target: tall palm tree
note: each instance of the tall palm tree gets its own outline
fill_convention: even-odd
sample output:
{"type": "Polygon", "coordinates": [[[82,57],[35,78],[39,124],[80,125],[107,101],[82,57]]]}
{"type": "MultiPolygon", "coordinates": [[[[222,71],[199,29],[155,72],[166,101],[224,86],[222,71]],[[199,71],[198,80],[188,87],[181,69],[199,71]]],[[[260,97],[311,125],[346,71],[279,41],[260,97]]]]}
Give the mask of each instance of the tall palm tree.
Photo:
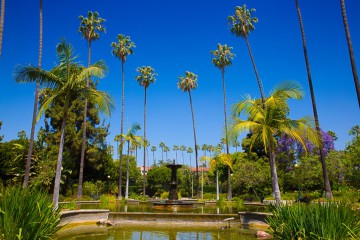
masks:
{"type": "MultiPolygon", "coordinates": [[[[133,48],[136,48],[135,43],[131,41],[130,37],[122,34],[118,34],[117,38],[118,42],[112,42],[111,45],[113,49],[112,50],[113,55],[120,59],[121,60],[122,78],[122,92],[121,119],[120,134],[123,134],[124,112],[126,111],[124,110],[125,104],[125,85],[124,64],[128,55],[132,55],[133,53],[133,48]]],[[[119,174],[118,187],[119,185],[118,199],[121,199],[122,195],[121,189],[122,183],[122,147],[120,150],[120,161],[119,174]]]]}
{"type": "MultiPolygon", "coordinates": [[[[83,16],[79,16],[80,22],[79,32],[81,33],[83,38],[87,40],[88,46],[88,68],[91,63],[91,58],[92,42],[100,38],[100,33],[103,32],[105,33],[106,31],[103,25],[105,19],[99,17],[98,12],[93,12],[89,11],[87,18],[83,16]]],[[[82,134],[82,139],[81,156],[80,161],[79,178],[78,187],[77,198],[81,198],[82,196],[83,179],[84,163],[85,154],[86,140],[86,127],[87,117],[88,99],[85,98],[84,105],[83,119],[82,134]]],[[[89,87],[90,85],[90,77],[86,81],[86,86],[89,87]]]]}
{"type": "Polygon", "coordinates": [[[196,170],[196,194],[197,198],[200,198],[199,191],[199,183],[198,162],[198,147],[196,137],[196,131],[194,114],[192,102],[191,91],[192,90],[196,89],[198,85],[197,82],[198,76],[191,72],[187,71],[186,70],[185,76],[179,76],[178,88],[184,92],[187,92],[189,96],[191,112],[192,116],[193,129],[194,141],[195,154],[196,170]]]}
{"type": "Polygon", "coordinates": [[[160,142],[159,146],[162,150],[162,161],[164,161],[164,155],[163,157],[164,149],[166,145],[164,142],[160,142]]]}
{"type": "MultiPolygon", "coordinates": [[[[28,186],[29,177],[30,173],[31,162],[33,149],[35,133],[36,119],[38,104],[39,98],[39,94],[40,86],[39,82],[36,82],[35,96],[34,99],[33,114],[31,130],[29,146],[26,164],[25,170],[25,174],[24,178],[23,185],[24,188],[28,186]]],[[[39,70],[41,68],[42,58],[42,45],[43,37],[42,39],[43,33],[43,15],[42,0],[39,0],[39,40],[38,61],[38,66],[39,70]]]]}
{"type": "Polygon", "coordinates": [[[106,115],[110,115],[113,105],[109,95],[106,93],[91,88],[87,88],[85,80],[89,77],[103,77],[107,71],[107,68],[103,61],[100,61],[87,68],[80,65],[75,61],[77,57],[74,53],[73,47],[64,41],[57,45],[57,56],[60,63],[50,71],[43,70],[33,66],[19,67],[16,71],[15,80],[18,82],[33,82],[37,81],[51,88],[47,97],[46,95],[44,102],[40,108],[38,115],[38,119],[44,111],[57,101],[63,101],[63,113],[61,127],[61,133],[55,178],[53,200],[55,207],[58,207],[62,161],[63,147],[64,149],[65,130],[69,109],[72,102],[78,98],[87,98],[92,102],[106,115]]]}
{"type": "Polygon", "coordinates": [[[276,138],[282,134],[286,134],[290,138],[297,140],[306,149],[305,139],[306,139],[320,147],[320,136],[316,130],[312,128],[312,122],[310,117],[306,117],[296,120],[292,120],[287,117],[290,111],[286,101],[289,99],[302,99],[303,93],[301,86],[296,82],[289,81],[278,85],[270,94],[264,103],[265,108],[264,109],[260,99],[256,100],[252,99],[248,96],[234,105],[234,122],[231,129],[231,133],[239,134],[246,131],[252,132],[250,148],[256,143],[261,141],[265,148],[265,152],[269,155],[273,191],[277,204],[279,204],[281,200],[281,196],[278,181],[275,159],[275,154],[276,138]],[[242,114],[245,115],[243,119],[248,119],[244,121],[240,118],[242,114]]]}
{"type": "MultiPolygon", "coordinates": [[[[306,66],[308,81],[310,92],[312,102],[313,114],[315,122],[315,127],[319,135],[321,136],[320,125],[318,117],[317,109],[314,91],[313,87],[311,74],[310,69],[310,65],[307,50],[306,40],[304,28],[302,19],[301,10],[299,5],[298,0],[295,0],[296,7],[299,21],[302,38],[302,40],[304,55],[306,66]]],[[[323,148],[319,148],[320,161],[322,166],[324,185],[326,198],[332,198],[332,193],[329,178],[327,173],[327,169],[325,159],[325,155],[323,151],[323,148]]],[[[322,139],[319,140],[322,141],[322,139]]]]}
{"type": "MultiPolygon", "coordinates": [[[[144,88],[144,140],[145,144],[147,142],[146,135],[146,114],[147,94],[147,88],[151,85],[149,84],[155,83],[156,79],[155,77],[157,74],[155,73],[153,68],[149,66],[143,66],[136,69],[139,74],[140,75],[136,76],[136,80],[139,84],[141,86],[144,88]]],[[[146,152],[147,146],[148,145],[144,144],[144,155],[143,162],[144,170],[145,172],[146,160],[146,152]]],[[[146,174],[143,174],[143,194],[145,197],[146,193],[145,194],[146,187],[146,174]]]]}
{"type": "Polygon", "coordinates": [[[252,63],[257,80],[258,85],[260,92],[262,103],[264,103],[265,99],[262,83],[259,76],[251,49],[248,37],[250,33],[251,32],[255,30],[254,24],[258,22],[258,18],[254,17],[252,17],[253,12],[257,11],[253,8],[254,9],[247,9],[245,4],[242,6],[236,6],[234,15],[228,17],[228,20],[231,25],[231,33],[235,34],[237,36],[241,37],[245,39],[248,50],[252,63]]]}
{"type": "MultiPolygon", "coordinates": [[[[232,63],[232,59],[233,59],[235,55],[231,51],[233,48],[226,45],[227,44],[221,45],[219,42],[216,50],[211,51],[211,53],[214,57],[212,60],[213,65],[221,70],[222,76],[223,97],[224,103],[224,116],[225,136],[226,154],[229,154],[229,148],[228,127],[227,121],[226,100],[226,94],[225,73],[225,68],[231,65],[232,63]]],[[[230,166],[228,166],[228,189],[227,200],[231,200],[232,197],[231,182],[230,180],[231,172],[230,166]]]]}
{"type": "Polygon", "coordinates": [[[166,155],[166,160],[170,160],[168,158],[168,153],[170,150],[171,149],[167,146],[165,146],[164,149],[164,151],[166,155]]]}
{"type": "Polygon", "coordinates": [[[345,30],[348,47],[349,54],[352,70],[354,80],[355,88],[357,95],[359,107],[360,109],[360,87],[358,75],[356,67],[355,57],[352,45],[352,43],[349,26],[348,27],[348,22],[346,13],[345,0],[340,0],[341,9],[344,27],[345,30]]]}
{"type": "Polygon", "coordinates": [[[192,164],[191,158],[191,154],[194,152],[192,147],[188,147],[187,149],[187,153],[189,153],[190,165],[190,169],[192,165],[191,162],[192,164]]]}
{"type": "Polygon", "coordinates": [[[184,163],[184,151],[186,151],[186,146],[185,145],[181,145],[179,149],[182,153],[183,165],[184,163]]]}
{"type": "Polygon", "coordinates": [[[179,146],[178,145],[174,145],[173,147],[173,151],[175,151],[176,155],[176,159],[175,157],[176,160],[176,164],[177,162],[177,151],[179,150],[179,146]]]}
{"type": "Polygon", "coordinates": [[[154,154],[157,149],[156,146],[152,146],[151,149],[151,150],[153,153],[153,164],[156,165],[155,157],[154,154]]]}
{"type": "Polygon", "coordinates": [[[208,155],[206,154],[208,149],[208,145],[207,144],[203,144],[201,147],[202,152],[203,150],[204,156],[208,155]]]}
{"type": "Polygon", "coordinates": [[[1,58],[2,50],[2,43],[4,28],[4,21],[5,17],[4,19],[5,13],[5,0],[1,0],[1,4],[0,19],[0,56],[1,58]]]}
{"type": "Polygon", "coordinates": [[[135,135],[137,131],[141,129],[139,124],[133,124],[131,128],[128,130],[126,134],[122,134],[121,136],[122,142],[123,145],[126,141],[127,143],[127,154],[126,173],[126,182],[125,199],[128,199],[129,187],[129,169],[130,149],[130,145],[133,145],[136,141],[136,143],[140,143],[144,140],[139,136],[135,135]]]}

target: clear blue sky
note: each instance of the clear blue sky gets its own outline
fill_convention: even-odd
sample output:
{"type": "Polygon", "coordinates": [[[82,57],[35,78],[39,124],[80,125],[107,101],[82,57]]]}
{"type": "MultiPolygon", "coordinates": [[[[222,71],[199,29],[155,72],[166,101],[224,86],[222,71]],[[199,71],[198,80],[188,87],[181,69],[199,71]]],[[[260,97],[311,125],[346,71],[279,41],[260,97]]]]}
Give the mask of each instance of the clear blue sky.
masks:
{"type": "MultiPolygon", "coordinates": [[[[114,98],[116,103],[116,110],[106,122],[111,122],[109,143],[113,144],[114,136],[120,132],[121,92],[121,74],[120,61],[111,55],[111,42],[116,40],[117,34],[129,35],[136,44],[135,55],[129,56],[125,65],[126,83],[125,129],[129,128],[134,121],[143,125],[143,89],[135,81],[137,66],[151,65],[158,74],[156,83],[148,88],[147,136],[152,145],[157,146],[157,159],[161,159],[161,152],[158,146],[162,140],[172,149],[174,144],[180,145],[193,146],[192,123],[188,95],[177,89],[178,76],[184,74],[188,70],[198,75],[199,88],[192,92],[198,140],[199,144],[217,144],[222,136],[223,122],[223,101],[220,71],[212,66],[210,51],[216,48],[217,43],[227,44],[234,47],[235,58],[231,67],[226,69],[227,95],[228,109],[245,94],[258,98],[259,94],[254,73],[244,40],[231,35],[226,18],[234,13],[235,6],[246,3],[249,8],[256,8],[256,15],[259,19],[255,32],[251,33],[249,39],[265,92],[268,93],[276,83],[286,80],[297,80],[303,85],[306,95],[304,100],[291,102],[291,118],[298,118],[305,115],[312,115],[311,99],[309,93],[298,20],[294,1],[250,1],[220,0],[146,1],[142,0],[128,1],[106,1],[94,0],[88,1],[64,0],[60,1],[44,1],[43,69],[51,69],[56,61],[55,47],[62,37],[66,38],[74,47],[85,66],[87,61],[87,45],[78,32],[79,23],[78,15],[86,15],[88,11],[98,11],[101,17],[106,19],[106,34],[93,44],[92,62],[104,58],[110,69],[108,76],[100,81],[99,89],[108,91],[114,98]]],[[[326,131],[333,130],[339,138],[336,144],[336,149],[343,149],[349,140],[348,131],[352,126],[359,124],[360,114],[356,97],[340,10],[339,1],[321,1],[300,0],[306,34],[312,74],[321,128],[326,131]]],[[[4,121],[0,134],[5,136],[5,141],[16,138],[19,130],[25,130],[29,137],[35,84],[16,84],[12,76],[15,65],[37,64],[38,46],[38,1],[6,1],[5,25],[2,57],[0,61],[1,86],[0,91],[0,120],[4,121]]],[[[359,14],[360,2],[355,0],[346,0],[347,12],[356,59],[360,62],[360,18],[359,14]]],[[[169,156],[174,159],[175,153],[171,152],[169,156]]],[[[37,128],[43,124],[41,119],[37,128]]]]}

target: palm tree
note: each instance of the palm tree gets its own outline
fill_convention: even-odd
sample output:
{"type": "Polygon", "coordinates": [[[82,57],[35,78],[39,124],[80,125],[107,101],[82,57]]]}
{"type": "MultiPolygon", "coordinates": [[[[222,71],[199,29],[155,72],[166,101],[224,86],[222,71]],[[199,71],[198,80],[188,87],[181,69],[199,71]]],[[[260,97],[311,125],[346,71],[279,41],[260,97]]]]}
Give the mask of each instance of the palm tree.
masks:
{"type": "Polygon", "coordinates": [[[357,95],[359,107],[360,109],[360,87],[358,75],[356,67],[355,57],[352,45],[352,42],[346,13],[345,0],[340,0],[341,9],[344,27],[345,30],[348,47],[349,54],[352,70],[355,86],[355,88],[357,95]]]}
{"type": "Polygon", "coordinates": [[[193,129],[194,141],[195,154],[196,168],[196,195],[198,199],[200,197],[199,192],[199,183],[198,162],[198,152],[196,136],[195,120],[192,102],[191,91],[192,90],[196,89],[197,85],[197,80],[198,76],[191,72],[187,71],[186,70],[185,76],[179,76],[178,88],[182,90],[183,92],[187,92],[189,96],[191,112],[192,116],[193,129]]]}
{"type": "MultiPolygon", "coordinates": [[[[147,93],[147,88],[151,85],[149,84],[155,83],[156,79],[155,77],[157,74],[155,73],[153,68],[149,66],[145,66],[137,68],[137,73],[138,71],[140,75],[136,76],[136,80],[139,84],[141,86],[144,88],[144,141],[145,143],[147,142],[146,135],[146,113],[147,93]]],[[[144,174],[143,177],[143,194],[145,197],[146,193],[145,194],[146,187],[146,174],[144,174]]],[[[145,171],[146,161],[146,151],[147,147],[146,144],[144,146],[144,162],[143,166],[145,171]]]]}
{"type": "Polygon", "coordinates": [[[218,171],[219,163],[221,163],[231,168],[232,170],[232,162],[231,155],[229,154],[221,153],[221,150],[212,156],[203,156],[201,159],[201,161],[209,161],[210,169],[210,171],[215,172],[216,176],[216,200],[219,200],[219,188],[218,171]]]}
{"type": "Polygon", "coordinates": [[[256,100],[252,99],[248,96],[234,105],[234,122],[231,131],[232,134],[239,134],[246,131],[252,132],[250,149],[256,143],[261,141],[265,148],[265,151],[268,155],[270,161],[270,165],[272,180],[272,186],[276,201],[279,205],[281,198],[275,160],[275,155],[276,137],[285,134],[290,138],[297,140],[306,149],[305,139],[306,139],[318,146],[320,146],[319,134],[312,127],[312,122],[310,117],[306,117],[296,120],[292,120],[287,117],[290,111],[286,101],[289,99],[302,99],[303,93],[301,86],[296,82],[290,81],[277,85],[263,104],[262,104],[260,99],[256,100]],[[247,116],[247,120],[240,119],[242,113],[247,116]]]}
{"type": "Polygon", "coordinates": [[[185,145],[181,145],[179,150],[182,152],[183,164],[184,166],[184,151],[186,151],[186,146],[185,145]]]}
{"type": "Polygon", "coordinates": [[[4,27],[4,23],[5,7],[5,0],[1,0],[1,4],[0,21],[0,56],[1,58],[2,50],[2,43],[4,27]]]}
{"type": "Polygon", "coordinates": [[[179,146],[178,145],[174,145],[173,147],[173,151],[175,151],[176,155],[176,159],[175,157],[176,160],[176,164],[177,162],[177,151],[179,150],[179,146]]]}
{"type": "Polygon", "coordinates": [[[206,153],[208,149],[208,145],[207,144],[203,144],[201,147],[201,149],[203,152],[204,156],[206,156],[206,153]]]}
{"type": "Polygon", "coordinates": [[[159,146],[162,150],[162,161],[164,161],[163,152],[164,154],[164,149],[166,145],[164,142],[160,142],[159,146]]]}
{"type": "MultiPolygon", "coordinates": [[[[80,22],[79,32],[81,33],[83,38],[87,40],[88,46],[88,68],[91,63],[91,51],[92,41],[98,40],[100,37],[100,33],[106,31],[103,25],[102,25],[105,21],[105,19],[99,17],[98,12],[93,12],[89,11],[87,18],[83,16],[79,16],[80,22]]],[[[88,101],[89,100],[85,99],[84,105],[82,133],[82,139],[81,156],[80,161],[79,178],[78,187],[77,198],[81,198],[82,196],[83,179],[84,163],[85,154],[86,140],[86,129],[87,115],[88,101]]],[[[86,86],[89,87],[90,85],[90,77],[86,81],[86,86]]]]}
{"type": "Polygon", "coordinates": [[[156,146],[152,146],[151,149],[151,150],[153,153],[153,164],[156,165],[156,163],[155,159],[154,154],[157,149],[156,146]]]}
{"type": "MultiPolygon", "coordinates": [[[[112,42],[111,45],[113,49],[112,50],[113,55],[120,59],[121,60],[122,78],[122,94],[121,117],[121,121],[120,134],[123,134],[124,112],[125,102],[125,83],[124,68],[124,64],[126,60],[128,55],[132,55],[133,53],[133,48],[136,48],[135,43],[131,41],[130,37],[122,34],[118,34],[117,38],[118,42],[112,42]]],[[[119,186],[118,199],[121,199],[122,195],[121,189],[122,183],[122,149],[120,149],[120,158],[119,179],[118,184],[119,186]]]]}
{"type": "MultiPolygon", "coordinates": [[[[226,101],[226,94],[225,73],[225,68],[231,65],[233,63],[231,62],[235,55],[230,51],[234,48],[226,46],[226,44],[222,46],[219,42],[216,50],[210,52],[214,57],[212,60],[213,65],[221,70],[222,76],[223,97],[224,99],[224,116],[225,136],[226,154],[229,154],[229,149],[228,128],[227,122],[226,101]]],[[[232,197],[231,184],[230,178],[231,174],[231,170],[229,166],[228,168],[228,191],[227,200],[231,200],[232,197]]]]}
{"type": "Polygon", "coordinates": [[[59,150],[56,170],[54,187],[53,200],[55,207],[58,207],[62,161],[62,155],[64,146],[65,130],[69,109],[72,102],[77,98],[87,98],[98,106],[99,110],[109,116],[113,107],[110,97],[107,93],[86,87],[85,80],[89,77],[103,77],[107,71],[107,68],[103,61],[100,61],[87,68],[80,65],[75,61],[77,57],[74,53],[72,46],[63,41],[57,45],[57,54],[59,61],[59,65],[56,66],[50,71],[43,70],[33,66],[19,67],[16,71],[15,78],[17,82],[33,82],[38,81],[42,84],[44,84],[51,88],[49,96],[45,96],[44,102],[39,110],[38,119],[44,111],[57,101],[64,101],[63,106],[63,113],[61,127],[61,134],[59,146],[59,150]]]}
{"type": "Polygon", "coordinates": [[[235,138],[232,142],[233,147],[235,147],[235,151],[237,152],[237,148],[241,146],[240,142],[236,139],[235,138]]]}
{"type": "Polygon", "coordinates": [[[129,179],[129,169],[130,149],[130,145],[132,145],[135,143],[140,143],[144,140],[139,136],[137,136],[135,135],[137,131],[141,129],[139,124],[133,124],[131,128],[128,130],[126,134],[122,134],[121,136],[122,142],[121,144],[125,144],[123,143],[127,142],[127,154],[126,173],[126,182],[125,199],[128,199],[129,179]]]}
{"type": "MultiPolygon", "coordinates": [[[[313,114],[315,122],[315,127],[319,135],[320,136],[321,136],[320,125],[317,110],[315,96],[313,87],[311,74],[310,69],[310,65],[307,52],[306,38],[301,14],[301,10],[299,5],[298,0],[295,0],[297,11],[300,27],[302,38],[303,47],[304,55],[306,66],[308,81],[311,97],[312,102],[313,114]]],[[[326,164],[325,159],[325,155],[323,151],[323,148],[319,148],[320,161],[322,166],[324,185],[326,198],[330,199],[331,197],[332,199],[332,193],[329,179],[328,177],[326,164]]],[[[322,139],[319,140],[322,141],[322,139]]]]}
{"type": "Polygon", "coordinates": [[[260,92],[262,103],[264,103],[265,99],[264,93],[261,81],[256,67],[254,57],[253,57],[250,45],[248,38],[249,34],[255,29],[254,24],[258,22],[258,20],[256,17],[252,17],[253,12],[257,11],[254,9],[247,9],[245,4],[242,6],[236,6],[234,15],[228,17],[228,20],[231,25],[231,33],[232,33],[245,39],[248,50],[252,63],[257,80],[258,85],[260,92]]]}
{"type": "MultiPolygon", "coordinates": [[[[35,132],[36,120],[37,110],[39,98],[39,94],[40,86],[39,82],[36,82],[35,96],[34,99],[33,114],[31,130],[29,146],[26,164],[25,170],[25,174],[24,178],[23,185],[24,188],[28,186],[29,177],[30,173],[31,162],[33,149],[35,132]]],[[[42,0],[39,0],[39,41],[38,62],[38,66],[39,70],[41,68],[42,58],[42,49],[43,23],[42,0]]],[[[1,47],[1,42],[0,45],[1,47]]]]}
{"type": "Polygon", "coordinates": [[[187,153],[189,153],[190,165],[191,168],[191,155],[193,152],[193,148],[192,147],[188,147],[187,149],[187,153]]]}
{"type": "Polygon", "coordinates": [[[168,153],[170,150],[171,149],[167,146],[165,146],[164,149],[164,151],[166,155],[166,160],[170,160],[168,158],[168,153]]]}

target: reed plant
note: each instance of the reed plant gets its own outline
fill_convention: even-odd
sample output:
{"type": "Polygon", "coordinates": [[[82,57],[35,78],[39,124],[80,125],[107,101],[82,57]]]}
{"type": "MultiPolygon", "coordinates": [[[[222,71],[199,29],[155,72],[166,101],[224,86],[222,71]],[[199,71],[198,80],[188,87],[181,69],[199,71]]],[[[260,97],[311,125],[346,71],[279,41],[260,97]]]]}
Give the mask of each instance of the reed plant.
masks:
{"type": "Polygon", "coordinates": [[[26,240],[49,239],[61,228],[58,226],[60,219],[60,209],[55,209],[51,199],[46,193],[33,189],[18,187],[11,187],[4,190],[0,202],[0,239],[9,240],[17,239],[26,240]]]}
{"type": "Polygon", "coordinates": [[[269,228],[275,239],[290,239],[327,240],[356,239],[360,239],[360,220],[359,213],[353,211],[349,205],[341,203],[331,202],[317,202],[319,203],[305,204],[299,203],[291,205],[275,206],[271,206],[272,210],[273,216],[269,216],[266,220],[270,227],[269,228]]]}

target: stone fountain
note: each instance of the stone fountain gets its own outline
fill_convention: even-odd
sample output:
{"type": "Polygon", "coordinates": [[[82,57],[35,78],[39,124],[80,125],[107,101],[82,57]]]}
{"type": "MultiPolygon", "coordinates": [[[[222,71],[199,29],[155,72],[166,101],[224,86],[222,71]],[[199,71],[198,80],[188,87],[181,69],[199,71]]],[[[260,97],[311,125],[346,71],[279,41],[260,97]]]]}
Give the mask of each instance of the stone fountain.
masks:
{"type": "Polygon", "coordinates": [[[176,207],[179,206],[188,206],[192,207],[194,204],[191,202],[180,201],[178,198],[177,185],[178,185],[177,180],[177,170],[181,168],[184,165],[179,164],[175,164],[175,159],[172,164],[168,164],[165,166],[171,169],[171,177],[169,195],[168,200],[160,202],[155,202],[153,203],[153,207],[158,208],[165,208],[169,207],[174,210],[176,211],[176,207]]]}

